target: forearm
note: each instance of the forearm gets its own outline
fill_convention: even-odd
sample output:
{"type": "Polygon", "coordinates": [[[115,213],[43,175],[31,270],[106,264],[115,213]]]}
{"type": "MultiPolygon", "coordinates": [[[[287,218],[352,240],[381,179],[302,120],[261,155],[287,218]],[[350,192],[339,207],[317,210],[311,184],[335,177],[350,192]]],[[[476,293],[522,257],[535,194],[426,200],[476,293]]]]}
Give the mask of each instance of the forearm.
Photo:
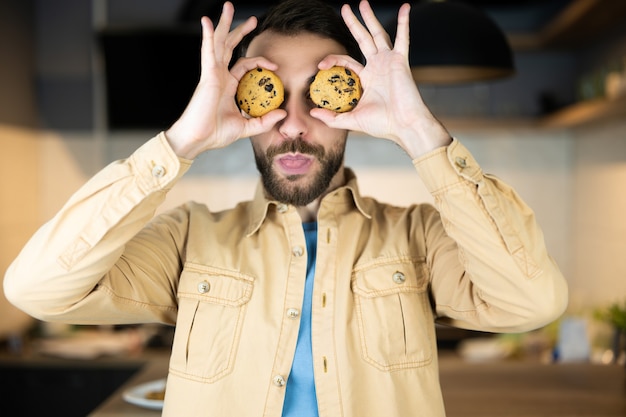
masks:
{"type": "Polygon", "coordinates": [[[450,318],[456,325],[492,331],[522,331],[541,326],[557,318],[567,306],[567,286],[558,268],[546,249],[542,232],[536,222],[534,214],[509,186],[494,178],[484,174],[469,152],[456,140],[451,146],[441,149],[413,162],[426,185],[434,195],[435,203],[441,215],[446,234],[456,242],[459,250],[455,254],[460,260],[462,268],[453,275],[435,267],[432,284],[438,315],[450,318]]]}
{"type": "Polygon", "coordinates": [[[172,185],[188,168],[188,164],[178,159],[168,146],[163,136],[159,135],[136,151],[130,158],[113,163],[104,169],[76,192],[56,216],[43,226],[29,241],[7,271],[4,282],[5,292],[9,300],[28,313],[39,318],[67,309],[90,293],[104,274],[114,265],[121,255],[125,244],[148,222],[172,185]]]}
{"type": "Polygon", "coordinates": [[[396,141],[402,147],[413,161],[439,148],[447,146],[452,142],[452,138],[441,122],[424,106],[420,111],[415,114],[405,128],[397,128],[396,141]]]}

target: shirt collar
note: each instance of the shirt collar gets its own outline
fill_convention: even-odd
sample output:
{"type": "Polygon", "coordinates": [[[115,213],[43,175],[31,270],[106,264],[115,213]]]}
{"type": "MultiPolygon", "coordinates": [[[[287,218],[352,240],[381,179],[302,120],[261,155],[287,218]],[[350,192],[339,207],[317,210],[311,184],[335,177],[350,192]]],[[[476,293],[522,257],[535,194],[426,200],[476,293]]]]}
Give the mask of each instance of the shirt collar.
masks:
{"type": "MultiPolygon", "coordinates": [[[[366,218],[371,219],[371,215],[366,210],[367,204],[359,192],[356,176],[351,169],[345,168],[346,183],[323,198],[323,204],[329,204],[333,205],[350,203],[354,207],[366,218]]],[[[276,210],[280,211],[285,205],[275,200],[269,199],[266,194],[261,181],[259,181],[251,205],[249,226],[247,234],[249,236],[255,233],[260,227],[267,217],[270,210],[276,210]]]]}

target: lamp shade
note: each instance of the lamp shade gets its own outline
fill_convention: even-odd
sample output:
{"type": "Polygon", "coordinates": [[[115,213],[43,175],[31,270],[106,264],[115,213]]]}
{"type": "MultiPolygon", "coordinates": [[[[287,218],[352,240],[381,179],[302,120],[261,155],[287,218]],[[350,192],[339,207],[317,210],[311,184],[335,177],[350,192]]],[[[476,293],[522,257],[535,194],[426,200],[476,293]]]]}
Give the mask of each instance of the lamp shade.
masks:
{"type": "MultiPolygon", "coordinates": [[[[504,34],[493,20],[482,11],[475,7],[464,3],[452,1],[432,1],[413,5],[410,14],[410,43],[409,60],[415,80],[419,83],[442,84],[453,84],[489,80],[509,76],[515,73],[511,49],[504,34]]],[[[397,22],[393,23],[394,32],[397,22]]]]}

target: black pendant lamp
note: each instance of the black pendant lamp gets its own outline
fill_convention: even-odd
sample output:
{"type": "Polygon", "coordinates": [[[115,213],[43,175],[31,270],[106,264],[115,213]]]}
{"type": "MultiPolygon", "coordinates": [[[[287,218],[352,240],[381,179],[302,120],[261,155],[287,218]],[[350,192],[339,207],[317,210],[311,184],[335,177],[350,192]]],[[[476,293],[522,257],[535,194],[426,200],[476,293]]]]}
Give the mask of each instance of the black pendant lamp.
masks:
{"type": "MultiPolygon", "coordinates": [[[[478,8],[458,1],[428,1],[412,5],[410,16],[410,43],[409,60],[416,83],[435,84],[455,84],[491,80],[509,76],[515,73],[512,51],[504,34],[493,20],[478,8]]],[[[393,21],[392,26],[394,34],[397,21],[393,21]]]]}

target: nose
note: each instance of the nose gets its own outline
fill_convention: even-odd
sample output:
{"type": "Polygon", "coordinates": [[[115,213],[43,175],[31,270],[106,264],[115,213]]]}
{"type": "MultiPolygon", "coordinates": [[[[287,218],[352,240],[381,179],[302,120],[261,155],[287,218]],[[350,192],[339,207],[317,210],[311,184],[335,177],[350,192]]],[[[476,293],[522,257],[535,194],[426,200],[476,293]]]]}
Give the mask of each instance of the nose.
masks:
{"type": "Polygon", "coordinates": [[[307,133],[310,116],[309,113],[309,109],[304,100],[298,100],[294,98],[286,98],[283,107],[287,111],[287,116],[280,122],[279,131],[284,138],[293,139],[303,136],[307,133]]]}

